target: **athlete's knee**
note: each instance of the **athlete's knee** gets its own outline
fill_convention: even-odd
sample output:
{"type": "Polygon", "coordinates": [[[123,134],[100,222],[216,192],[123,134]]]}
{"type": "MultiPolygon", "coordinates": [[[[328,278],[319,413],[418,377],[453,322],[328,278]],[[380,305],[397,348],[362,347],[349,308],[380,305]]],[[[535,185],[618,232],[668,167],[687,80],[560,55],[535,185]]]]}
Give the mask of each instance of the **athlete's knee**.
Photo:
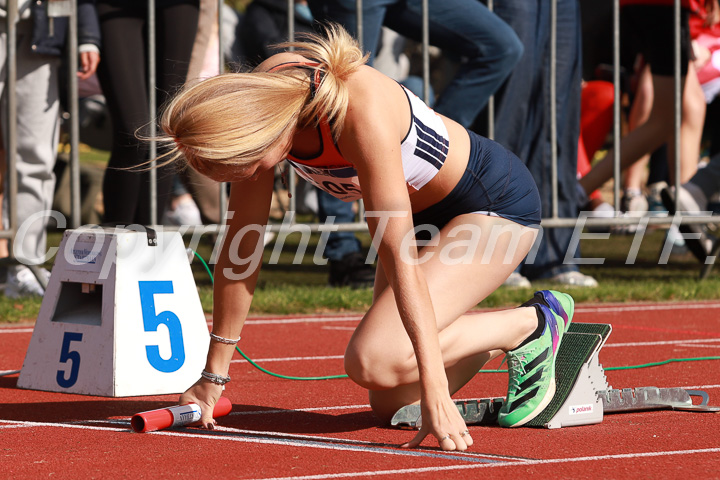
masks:
{"type": "Polygon", "coordinates": [[[350,379],[359,385],[370,390],[382,390],[392,388],[398,385],[399,372],[402,368],[396,359],[392,358],[388,352],[381,352],[371,348],[364,348],[360,349],[353,345],[349,345],[344,358],[344,368],[350,379]]]}

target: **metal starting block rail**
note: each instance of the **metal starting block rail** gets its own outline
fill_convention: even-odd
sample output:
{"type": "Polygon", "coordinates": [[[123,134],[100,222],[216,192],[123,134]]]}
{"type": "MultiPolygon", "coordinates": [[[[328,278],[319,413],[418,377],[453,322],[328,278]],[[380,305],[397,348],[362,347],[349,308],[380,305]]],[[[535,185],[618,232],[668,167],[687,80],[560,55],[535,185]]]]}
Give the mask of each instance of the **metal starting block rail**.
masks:
{"type": "MultiPolygon", "coordinates": [[[[602,422],[604,414],[659,409],[667,409],[712,412],[720,411],[720,407],[708,406],[709,397],[705,391],[671,388],[644,387],[619,389],[609,388],[603,367],[599,362],[599,353],[612,330],[610,324],[572,323],[564,336],[556,361],[556,394],[546,408],[525,426],[552,428],[596,424],[602,422]],[[700,397],[700,404],[693,404],[691,397],[700,397]]],[[[483,398],[476,400],[460,400],[455,402],[467,425],[496,425],[499,411],[505,398],[483,398]]],[[[406,406],[397,411],[391,421],[391,425],[401,428],[419,428],[421,421],[420,404],[406,406]]]]}

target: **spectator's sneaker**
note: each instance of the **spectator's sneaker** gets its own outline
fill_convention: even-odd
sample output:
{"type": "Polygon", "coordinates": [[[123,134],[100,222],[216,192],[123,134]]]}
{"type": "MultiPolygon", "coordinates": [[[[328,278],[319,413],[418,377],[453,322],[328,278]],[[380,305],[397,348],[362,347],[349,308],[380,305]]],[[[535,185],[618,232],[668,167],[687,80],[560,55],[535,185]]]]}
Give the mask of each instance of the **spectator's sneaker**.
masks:
{"type": "Polygon", "coordinates": [[[588,287],[592,288],[598,286],[598,281],[591,276],[583,274],[578,271],[567,271],[548,278],[551,282],[562,285],[567,286],[588,287]]]}
{"type": "Polygon", "coordinates": [[[646,197],[640,192],[630,190],[626,190],[623,195],[620,206],[623,218],[637,218],[639,222],[630,224],[616,226],[611,229],[611,233],[618,234],[633,234],[637,232],[639,223],[641,218],[648,214],[649,207],[649,203],[646,197]]]}
{"type": "MultiPolygon", "coordinates": [[[[16,298],[28,296],[43,296],[44,290],[40,283],[31,270],[27,266],[21,265],[8,267],[7,280],[4,292],[5,296],[9,298],[16,298]]],[[[39,272],[44,276],[46,281],[49,280],[50,272],[42,267],[39,272]]]]}
{"type": "Polygon", "coordinates": [[[164,214],[162,221],[163,224],[168,225],[185,226],[202,225],[202,221],[200,212],[196,204],[191,198],[180,200],[174,209],[167,209],[164,214]]]}
{"type": "Polygon", "coordinates": [[[352,288],[365,288],[372,287],[374,283],[375,273],[375,269],[372,265],[365,263],[365,256],[360,252],[353,252],[346,255],[340,260],[329,262],[330,266],[329,285],[332,287],[341,287],[348,286],[352,288]]]}
{"type": "Polygon", "coordinates": [[[531,288],[531,283],[526,277],[521,274],[517,272],[512,272],[502,285],[504,286],[514,288],[531,288]]]}
{"type": "MultiPolygon", "coordinates": [[[[700,263],[704,264],[712,248],[714,240],[713,236],[708,233],[706,225],[696,224],[680,224],[678,227],[686,246],[700,263]]],[[[700,205],[686,189],[681,186],[678,204],[680,214],[689,216],[694,215],[711,214],[700,210],[707,205],[700,205]]],[[[671,215],[676,215],[674,191],[668,188],[661,191],[661,195],[663,203],[671,215]]]]}
{"type": "MultiPolygon", "coordinates": [[[[507,353],[508,369],[509,373],[507,397],[499,413],[498,420],[499,424],[504,427],[516,427],[524,425],[542,412],[552,399],[555,393],[555,361],[562,339],[567,327],[564,320],[545,305],[535,304],[535,309],[544,317],[545,327],[540,338],[532,341],[507,353]]],[[[567,318],[569,326],[571,318],[567,318]]]]}
{"type": "Polygon", "coordinates": [[[544,290],[540,291],[537,291],[532,299],[522,304],[521,307],[526,307],[538,304],[546,306],[557,315],[563,319],[566,329],[571,322],[574,312],[574,300],[570,295],[552,290],[544,290]]]}

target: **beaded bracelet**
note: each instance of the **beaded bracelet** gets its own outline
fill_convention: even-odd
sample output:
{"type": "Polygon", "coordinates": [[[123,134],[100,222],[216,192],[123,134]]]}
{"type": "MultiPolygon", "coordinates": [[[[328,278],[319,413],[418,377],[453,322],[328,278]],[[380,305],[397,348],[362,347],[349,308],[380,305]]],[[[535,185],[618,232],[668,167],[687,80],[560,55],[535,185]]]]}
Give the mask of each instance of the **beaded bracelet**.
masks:
{"type": "Polygon", "coordinates": [[[211,339],[216,341],[217,342],[230,345],[236,345],[242,337],[239,337],[235,340],[219,336],[211,332],[210,332],[209,336],[210,334],[211,339]]]}
{"type": "Polygon", "coordinates": [[[201,376],[207,380],[217,385],[224,385],[229,382],[230,382],[231,378],[230,376],[224,376],[208,372],[204,369],[201,373],[201,376]]]}

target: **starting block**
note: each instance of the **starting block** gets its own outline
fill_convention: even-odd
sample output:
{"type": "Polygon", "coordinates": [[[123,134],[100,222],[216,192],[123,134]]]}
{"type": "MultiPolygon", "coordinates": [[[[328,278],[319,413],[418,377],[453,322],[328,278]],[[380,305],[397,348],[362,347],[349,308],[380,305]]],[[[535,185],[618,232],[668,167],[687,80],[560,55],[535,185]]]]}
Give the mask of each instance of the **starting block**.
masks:
{"type": "MultiPolygon", "coordinates": [[[[679,388],[640,387],[633,389],[613,389],[609,387],[603,367],[599,362],[599,353],[612,330],[611,324],[571,323],[563,339],[556,361],[556,392],[552,400],[540,414],[524,426],[533,427],[557,428],[602,423],[603,414],[656,409],[668,409],[713,412],[720,411],[720,407],[711,407],[707,405],[709,397],[706,392],[679,388]],[[693,405],[692,396],[700,397],[700,404],[693,405]]],[[[461,400],[454,402],[468,425],[495,425],[505,398],[485,398],[476,400],[461,400]]],[[[404,406],[397,411],[391,420],[391,425],[403,428],[419,428],[421,423],[420,404],[404,406]]]]}
{"type": "Polygon", "coordinates": [[[209,333],[181,235],[177,232],[136,231],[116,228],[85,227],[64,232],[18,381],[19,388],[113,397],[181,393],[196,381],[204,366],[209,345],[209,333]]]}

